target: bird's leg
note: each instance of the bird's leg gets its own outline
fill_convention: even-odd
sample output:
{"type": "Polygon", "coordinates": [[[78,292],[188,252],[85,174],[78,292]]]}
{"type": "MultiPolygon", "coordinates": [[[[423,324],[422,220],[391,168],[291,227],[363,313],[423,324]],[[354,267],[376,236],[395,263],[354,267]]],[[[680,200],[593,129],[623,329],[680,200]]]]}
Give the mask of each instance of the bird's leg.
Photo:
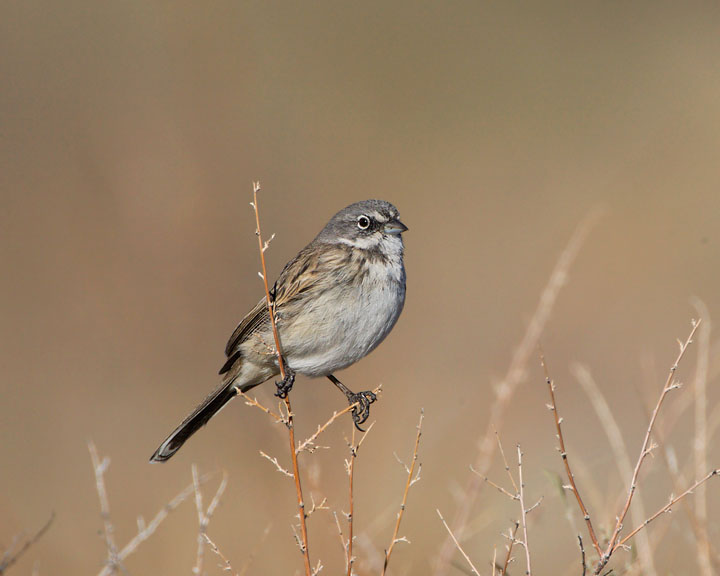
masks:
{"type": "Polygon", "coordinates": [[[276,381],[275,384],[277,388],[277,392],[275,394],[278,398],[285,399],[292,388],[295,380],[295,372],[286,365],[285,368],[285,378],[281,381],[276,381]]]}
{"type": "Polygon", "coordinates": [[[376,401],[377,397],[372,391],[363,391],[358,393],[354,393],[335,377],[330,373],[327,377],[337,388],[345,394],[350,405],[357,404],[352,411],[352,415],[354,423],[357,429],[363,432],[365,431],[359,426],[368,419],[370,410],[370,405],[376,401]]]}

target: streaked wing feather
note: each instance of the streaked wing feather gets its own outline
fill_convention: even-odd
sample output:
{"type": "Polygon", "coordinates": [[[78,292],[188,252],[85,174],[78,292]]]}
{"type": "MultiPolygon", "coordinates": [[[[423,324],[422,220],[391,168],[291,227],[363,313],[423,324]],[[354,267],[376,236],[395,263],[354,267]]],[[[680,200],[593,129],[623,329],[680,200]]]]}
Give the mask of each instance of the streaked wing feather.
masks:
{"type": "MultiPolygon", "coordinates": [[[[329,276],[324,270],[336,270],[346,265],[350,256],[350,251],[344,247],[336,248],[332,250],[318,250],[314,244],[310,244],[305,248],[285,266],[272,289],[271,294],[275,299],[277,308],[281,315],[283,306],[297,298],[302,297],[310,290],[327,281],[329,276]]],[[[234,362],[238,347],[249,337],[270,321],[266,301],[264,297],[257,304],[241,321],[230,338],[225,349],[226,356],[233,357],[233,361],[228,360],[223,370],[227,371],[234,362]]]]}

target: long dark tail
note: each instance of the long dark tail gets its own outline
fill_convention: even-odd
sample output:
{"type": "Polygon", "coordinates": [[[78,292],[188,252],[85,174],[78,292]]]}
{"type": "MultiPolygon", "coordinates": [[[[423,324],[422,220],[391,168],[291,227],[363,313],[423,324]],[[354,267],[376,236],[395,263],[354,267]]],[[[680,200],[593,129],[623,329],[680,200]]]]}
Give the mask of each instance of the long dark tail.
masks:
{"type": "Polygon", "coordinates": [[[149,462],[164,462],[174,455],[189,438],[204,425],[232,399],[237,393],[234,379],[227,383],[223,383],[210,394],[169,436],[159,447],[151,457],[149,462]]]}

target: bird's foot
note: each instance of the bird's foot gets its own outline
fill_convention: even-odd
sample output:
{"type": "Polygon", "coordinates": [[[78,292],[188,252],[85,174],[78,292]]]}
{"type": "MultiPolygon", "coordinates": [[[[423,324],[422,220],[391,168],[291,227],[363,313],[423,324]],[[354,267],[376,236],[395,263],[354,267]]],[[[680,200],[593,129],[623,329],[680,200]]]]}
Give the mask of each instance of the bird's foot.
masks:
{"type": "Polygon", "coordinates": [[[359,426],[362,424],[368,419],[370,411],[370,405],[377,400],[376,394],[370,391],[364,391],[357,393],[352,393],[347,395],[348,401],[350,405],[357,404],[351,411],[354,423],[357,429],[362,432],[366,432],[359,426]]]}
{"type": "Polygon", "coordinates": [[[285,370],[286,374],[283,380],[275,382],[277,389],[275,396],[282,399],[285,399],[292,388],[295,380],[295,372],[286,366],[285,370]]]}

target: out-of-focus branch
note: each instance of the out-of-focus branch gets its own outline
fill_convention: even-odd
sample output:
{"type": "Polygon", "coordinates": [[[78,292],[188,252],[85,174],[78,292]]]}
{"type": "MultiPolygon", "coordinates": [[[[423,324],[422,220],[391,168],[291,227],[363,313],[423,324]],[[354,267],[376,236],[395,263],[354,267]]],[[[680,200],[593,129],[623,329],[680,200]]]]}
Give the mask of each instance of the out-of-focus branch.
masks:
{"type": "MultiPolygon", "coordinates": [[[[488,424],[485,432],[478,442],[478,451],[474,467],[480,476],[471,475],[464,491],[464,496],[451,523],[454,534],[461,540],[483,483],[482,477],[486,476],[493,458],[495,447],[493,436],[496,430],[501,430],[511,399],[517,388],[526,379],[526,367],[535,350],[549,318],[562,287],[566,284],[569,271],[586,238],[602,214],[601,210],[596,209],[583,219],[575,230],[559,258],[541,295],[537,306],[519,346],[515,351],[511,363],[505,376],[496,389],[496,397],[491,408],[488,424]]],[[[446,576],[450,567],[450,561],[455,547],[449,535],[441,547],[435,567],[435,576],[446,576]]]]}

